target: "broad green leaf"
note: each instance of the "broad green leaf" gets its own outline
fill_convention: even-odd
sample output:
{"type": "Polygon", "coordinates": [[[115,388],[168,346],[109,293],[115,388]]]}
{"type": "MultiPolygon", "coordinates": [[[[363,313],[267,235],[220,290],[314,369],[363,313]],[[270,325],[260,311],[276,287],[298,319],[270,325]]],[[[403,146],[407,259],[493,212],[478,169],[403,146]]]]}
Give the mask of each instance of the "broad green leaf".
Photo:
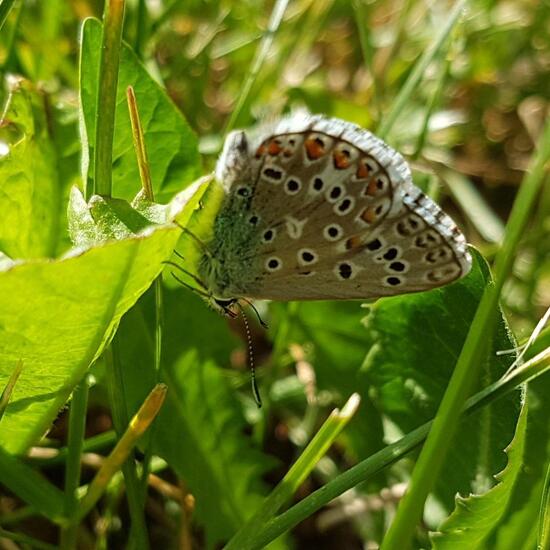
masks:
{"type": "Polygon", "coordinates": [[[548,416],[550,393],[550,377],[543,376],[528,384],[526,399],[528,405],[526,443],[522,469],[519,474],[506,515],[488,545],[501,550],[516,550],[524,548],[530,550],[536,546],[536,533],[534,527],[538,523],[544,478],[547,466],[550,462],[550,424],[548,420],[548,416]]]}
{"type": "Polygon", "coordinates": [[[60,218],[62,218],[63,190],[59,181],[57,162],[57,151],[49,135],[43,99],[30,83],[12,78],[7,81],[10,89],[4,111],[0,140],[0,250],[12,258],[31,258],[54,256],[57,246],[60,218]]]}
{"type": "MultiPolygon", "coordinates": [[[[126,101],[126,90],[129,85],[134,86],[149,159],[155,200],[161,203],[167,202],[172,196],[201,175],[201,165],[197,139],[182,115],[158,83],[154,81],[129,47],[123,44],[120,63],[113,151],[113,195],[129,200],[136,194],[140,186],[139,172],[134,150],[130,121],[126,101]]],[[[81,127],[85,144],[83,164],[83,180],[93,177],[88,160],[93,158],[95,138],[95,119],[98,76],[102,29],[101,24],[96,19],[87,19],[82,26],[80,67],[81,127]]]]}
{"type": "Polygon", "coordinates": [[[181,227],[187,225],[200,201],[210,184],[209,178],[201,178],[178,194],[167,204],[163,205],[146,200],[140,191],[130,205],[126,200],[93,195],[87,203],[81,191],[76,187],[72,187],[68,211],[69,232],[75,245],[86,247],[112,240],[120,240],[140,233],[152,224],[157,225],[165,224],[176,220],[181,227]]]}
{"type": "Polygon", "coordinates": [[[112,335],[121,317],[147,288],[162,269],[162,261],[169,258],[180,234],[179,227],[170,227],[148,232],[139,237],[106,244],[57,261],[33,261],[13,266],[0,274],[0,387],[4,387],[15,365],[21,360],[25,365],[3,418],[0,433],[0,446],[11,453],[22,453],[44,433],[68,398],[75,385],[112,335]]]}
{"type": "MultiPolygon", "coordinates": [[[[362,373],[371,384],[371,392],[380,410],[392,420],[402,432],[406,433],[434,417],[462,346],[485,285],[490,284],[491,278],[487,265],[479,254],[474,251],[474,265],[469,275],[456,283],[429,292],[384,299],[373,305],[366,321],[366,342],[370,348],[362,373]]],[[[519,391],[485,408],[475,416],[462,423],[434,492],[447,509],[452,508],[455,493],[486,492],[494,483],[493,475],[504,468],[506,457],[502,451],[512,439],[519,413],[520,395],[519,391]]],[[[513,359],[510,355],[496,355],[496,351],[513,349],[516,345],[507,328],[504,318],[500,317],[490,348],[489,358],[486,364],[479,365],[479,379],[475,391],[498,379],[507,369],[513,359]]]]}
{"type": "MultiPolygon", "coordinates": [[[[230,537],[254,511],[264,493],[261,476],[272,462],[251,445],[250,439],[244,436],[245,423],[236,390],[232,388],[231,377],[214,364],[227,364],[235,343],[224,318],[206,307],[204,302],[183,289],[169,289],[164,287],[164,324],[162,358],[162,379],[169,387],[167,398],[154,428],[155,440],[154,445],[155,453],[163,457],[177,473],[196,499],[195,518],[205,530],[209,547],[230,537]]],[[[130,412],[135,409],[156,381],[153,364],[154,304],[150,291],[122,320],[117,334],[130,412]]]]}
{"type": "Polygon", "coordinates": [[[497,526],[504,515],[514,487],[523,464],[527,418],[527,408],[525,405],[519,417],[514,438],[506,450],[508,457],[508,462],[504,470],[494,477],[498,484],[482,495],[472,495],[466,498],[460,496],[456,497],[456,507],[452,514],[440,526],[437,533],[431,533],[432,547],[436,550],[456,550],[466,548],[473,550],[484,548],[484,542],[492,531],[497,526]]]}

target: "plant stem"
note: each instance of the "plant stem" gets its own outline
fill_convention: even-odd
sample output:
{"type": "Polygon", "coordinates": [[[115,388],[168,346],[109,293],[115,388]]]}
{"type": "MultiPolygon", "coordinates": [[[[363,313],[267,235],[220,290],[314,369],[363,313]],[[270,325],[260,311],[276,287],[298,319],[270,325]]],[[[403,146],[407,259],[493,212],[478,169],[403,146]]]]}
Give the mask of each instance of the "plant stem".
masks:
{"type": "MultiPolygon", "coordinates": [[[[110,480],[127,460],[136,444],[151,424],[158,413],[164,401],[167,389],[165,385],[159,383],[152,390],[140,408],[128,424],[126,429],[113,450],[103,464],[90,484],[87,492],[81,502],[77,517],[82,518],[90,511],[107,487],[110,480]]],[[[144,548],[140,540],[138,548],[144,548]]]]}
{"type": "MultiPolygon", "coordinates": [[[[110,347],[104,352],[112,417],[115,430],[119,438],[119,442],[115,448],[116,449],[122,440],[129,422],[129,416],[127,411],[122,372],[122,368],[118,355],[117,336],[115,335],[110,347]]],[[[131,521],[130,541],[135,543],[135,547],[141,549],[148,548],[148,538],[144,518],[140,486],[132,447],[129,451],[126,459],[122,465],[122,470],[126,486],[127,497],[131,521]]],[[[83,517],[80,511],[78,516],[83,517]]]]}
{"type": "Polygon", "coordinates": [[[13,390],[22,371],[23,367],[23,361],[19,360],[11,374],[9,379],[5,387],[0,396],[0,420],[1,420],[9,403],[13,390]]]}
{"type": "Polygon", "coordinates": [[[459,19],[465,4],[465,0],[459,0],[453,8],[445,24],[441,29],[432,45],[424,52],[407,79],[396,99],[393,103],[392,108],[381,124],[376,133],[384,140],[404,108],[409,102],[411,97],[421,80],[428,66],[440,51],[449,35],[459,19]]]}
{"type": "Polygon", "coordinates": [[[282,480],[265,500],[258,510],[237,533],[226,546],[226,550],[242,550],[253,548],[251,543],[268,520],[270,520],[291,497],[329,448],[356,412],[360,399],[358,394],[353,394],[341,411],[335,409],[282,480]]]}
{"type": "MultiPolygon", "coordinates": [[[[140,120],[137,102],[133,88],[130,85],[127,89],[127,98],[132,128],[134,146],[138,163],[142,188],[147,200],[154,202],[154,195],[150,173],[150,169],[142,125],[140,120]]],[[[154,356],[155,382],[159,384],[161,376],[161,364],[163,321],[163,307],[162,274],[154,280],[155,304],[155,345],[154,356]]],[[[143,503],[145,503],[151,459],[153,454],[153,442],[155,427],[155,422],[151,428],[143,462],[142,483],[143,503]]]]}
{"type": "Polygon", "coordinates": [[[9,14],[15,3],[15,0],[3,0],[0,4],[0,29],[2,29],[9,14]]]}
{"type": "MultiPolygon", "coordinates": [[[[66,466],[65,473],[65,516],[71,517],[78,505],[77,492],[80,483],[81,465],[81,458],[84,438],[89,388],[86,374],[82,382],[74,389],[70,407],[66,466]]],[[[76,548],[78,528],[78,521],[74,521],[63,527],[61,531],[61,540],[60,549],[65,550],[76,548]]]]}
{"type": "Polygon", "coordinates": [[[260,70],[270,50],[276,32],[279,27],[289,0],[277,0],[273,8],[267,28],[256,51],[254,59],[235,106],[225,127],[224,134],[229,133],[234,127],[249,95],[253,85],[257,78],[260,70]]]}
{"type": "Polygon", "coordinates": [[[99,82],[96,111],[96,125],[94,171],[94,193],[105,196],[112,196],[112,149],[114,137],[114,129],[116,109],[116,100],[122,32],[124,15],[124,0],[106,0],[103,19],[103,34],[99,73],[99,82]]]}

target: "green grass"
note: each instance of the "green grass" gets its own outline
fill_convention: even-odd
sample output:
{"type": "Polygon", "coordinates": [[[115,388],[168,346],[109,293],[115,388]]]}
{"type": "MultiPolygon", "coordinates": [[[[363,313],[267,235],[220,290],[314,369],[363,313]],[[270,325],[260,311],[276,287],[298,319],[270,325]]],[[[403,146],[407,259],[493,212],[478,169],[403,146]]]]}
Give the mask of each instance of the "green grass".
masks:
{"type": "Polygon", "coordinates": [[[477,1],[433,2],[337,0],[254,3],[159,2],[154,11],[143,1],[17,3],[5,0],[0,3],[0,63],[6,80],[0,147],[0,536],[24,547],[71,549],[94,543],[98,548],[155,547],[299,548],[343,539],[356,546],[375,543],[384,548],[533,548],[548,541],[549,329],[543,330],[520,364],[507,374],[518,342],[525,342],[544,313],[550,286],[548,163],[550,159],[550,126],[545,117],[550,82],[544,63],[550,54],[549,7],[477,1]],[[247,343],[241,319],[227,320],[171,277],[171,260],[194,272],[202,252],[196,238],[207,241],[224,192],[208,177],[227,132],[302,108],[355,122],[377,133],[411,160],[414,179],[456,219],[473,245],[474,267],[467,277],[442,289],[370,302],[255,303],[270,329],[264,330],[251,314],[252,343],[263,405],[259,410],[252,396],[246,358],[247,343]],[[397,502],[391,495],[405,482],[408,492],[397,502]],[[353,404],[337,413],[354,393],[353,404]]]}

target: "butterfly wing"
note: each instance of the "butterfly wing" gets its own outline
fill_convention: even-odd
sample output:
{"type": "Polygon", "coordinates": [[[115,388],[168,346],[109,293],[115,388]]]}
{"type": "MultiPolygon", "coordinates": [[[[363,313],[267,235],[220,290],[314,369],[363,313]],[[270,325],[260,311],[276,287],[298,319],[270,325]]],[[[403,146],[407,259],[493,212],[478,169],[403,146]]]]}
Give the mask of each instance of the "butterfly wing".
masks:
{"type": "Polygon", "coordinates": [[[463,236],[454,223],[435,203],[414,186],[408,165],[399,154],[369,132],[351,123],[319,116],[298,115],[281,120],[275,128],[252,139],[249,153],[243,154],[247,144],[241,133],[234,138],[238,153],[221,157],[217,175],[228,187],[229,194],[241,193],[246,186],[246,220],[253,219],[261,236],[259,245],[254,250],[254,264],[259,273],[246,293],[248,297],[283,300],[371,298],[431,289],[448,283],[466,274],[472,265],[463,236]]]}

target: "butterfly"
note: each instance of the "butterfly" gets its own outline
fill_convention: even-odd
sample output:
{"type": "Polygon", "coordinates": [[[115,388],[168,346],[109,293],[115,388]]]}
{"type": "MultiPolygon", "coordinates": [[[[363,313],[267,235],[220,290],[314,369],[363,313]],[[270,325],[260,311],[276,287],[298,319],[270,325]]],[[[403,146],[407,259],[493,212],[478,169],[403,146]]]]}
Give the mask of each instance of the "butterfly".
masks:
{"type": "Polygon", "coordinates": [[[199,278],[213,306],[227,313],[240,298],[279,300],[331,300],[370,299],[432,289],[452,282],[469,273],[472,262],[465,238],[451,218],[413,183],[410,168],[401,155],[367,130],[337,118],[298,113],[281,119],[269,128],[254,132],[234,131],[229,134],[216,167],[216,178],[224,187],[225,197],[214,222],[212,239],[206,245],[199,267],[199,278]]]}

